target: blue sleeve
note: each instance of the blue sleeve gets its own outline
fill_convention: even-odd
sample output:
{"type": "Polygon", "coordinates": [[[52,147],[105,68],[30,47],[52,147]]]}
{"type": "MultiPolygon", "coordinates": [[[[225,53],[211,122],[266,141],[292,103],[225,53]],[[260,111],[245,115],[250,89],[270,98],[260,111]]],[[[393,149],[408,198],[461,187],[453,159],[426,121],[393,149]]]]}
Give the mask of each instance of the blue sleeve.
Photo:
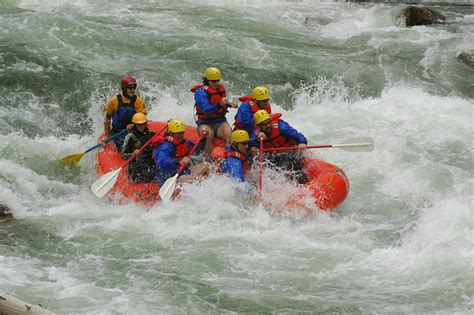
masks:
{"type": "Polygon", "coordinates": [[[209,101],[209,95],[206,91],[201,88],[194,93],[195,102],[200,109],[203,113],[208,114],[216,112],[220,109],[220,104],[210,104],[209,101]]]}
{"type": "Polygon", "coordinates": [[[234,157],[227,157],[222,164],[221,168],[224,173],[228,175],[235,180],[239,182],[244,182],[244,179],[242,162],[238,159],[234,157]]]}
{"type": "Polygon", "coordinates": [[[253,117],[253,113],[250,106],[249,102],[245,102],[240,105],[236,115],[238,120],[241,124],[244,130],[249,131],[254,129],[254,125],[255,121],[253,117]]]}
{"type": "Polygon", "coordinates": [[[291,137],[292,138],[299,144],[307,144],[307,140],[303,134],[299,133],[299,132],[284,121],[280,119],[279,122],[279,128],[282,135],[291,137]]]}
{"type": "Polygon", "coordinates": [[[165,141],[156,149],[154,155],[157,168],[167,173],[176,173],[179,167],[179,163],[172,158],[175,156],[176,152],[174,145],[166,141],[165,141]]]}

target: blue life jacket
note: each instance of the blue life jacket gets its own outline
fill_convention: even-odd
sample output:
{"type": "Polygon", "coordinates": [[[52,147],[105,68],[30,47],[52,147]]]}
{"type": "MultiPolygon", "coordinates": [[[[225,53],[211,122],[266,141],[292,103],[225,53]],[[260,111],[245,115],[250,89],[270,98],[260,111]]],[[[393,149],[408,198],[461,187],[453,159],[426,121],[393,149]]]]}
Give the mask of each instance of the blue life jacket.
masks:
{"type": "Polygon", "coordinates": [[[134,106],[137,98],[136,95],[133,96],[128,104],[123,102],[122,95],[117,95],[118,104],[118,109],[113,113],[112,120],[112,133],[116,133],[124,129],[126,129],[127,125],[132,123],[133,116],[136,112],[134,106]]]}

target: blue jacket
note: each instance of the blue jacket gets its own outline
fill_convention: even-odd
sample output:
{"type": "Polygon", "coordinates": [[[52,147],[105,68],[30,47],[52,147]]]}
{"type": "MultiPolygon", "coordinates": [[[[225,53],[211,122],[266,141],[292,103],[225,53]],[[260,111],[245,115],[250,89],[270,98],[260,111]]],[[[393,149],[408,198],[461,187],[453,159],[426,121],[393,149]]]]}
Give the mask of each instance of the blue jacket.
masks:
{"type": "MultiPolygon", "coordinates": [[[[210,104],[209,102],[210,96],[204,89],[200,88],[199,89],[195,91],[194,96],[196,105],[203,113],[207,114],[212,113],[216,113],[220,108],[220,104],[210,104]]],[[[205,120],[200,119],[195,122],[199,125],[202,124],[216,123],[220,123],[226,121],[225,117],[221,118],[217,118],[205,120]]]]}
{"type": "MultiPolygon", "coordinates": [[[[163,185],[166,180],[171,177],[175,175],[180,165],[178,161],[174,159],[176,155],[176,147],[170,141],[164,141],[154,150],[153,155],[156,166],[156,172],[157,182],[159,186],[163,185]]],[[[189,167],[186,166],[183,170],[180,175],[187,175],[191,173],[189,167]]],[[[187,145],[190,149],[194,146],[193,142],[188,140],[187,145]]]]}
{"type": "MultiPolygon", "coordinates": [[[[302,143],[307,144],[307,140],[304,135],[299,132],[294,128],[292,127],[286,122],[281,119],[278,119],[278,124],[280,132],[281,135],[292,139],[298,144],[302,143]]],[[[251,136],[249,142],[250,146],[254,146],[259,147],[259,140],[256,138],[255,131],[253,137],[251,136]]]]}
{"type": "MultiPolygon", "coordinates": [[[[254,191],[254,187],[250,184],[245,182],[244,176],[244,172],[243,163],[239,158],[230,156],[225,158],[221,165],[221,169],[223,173],[231,177],[232,179],[241,184],[236,189],[236,193],[242,197],[248,199],[252,196],[254,191]]],[[[231,146],[227,146],[225,151],[235,151],[231,146]]]]}
{"type": "MultiPolygon", "coordinates": [[[[222,172],[228,175],[235,180],[239,182],[244,182],[244,174],[243,163],[239,158],[230,156],[225,158],[221,165],[221,168],[222,172]]],[[[227,145],[226,150],[227,152],[234,151],[235,151],[232,147],[228,146],[227,145]]]]}

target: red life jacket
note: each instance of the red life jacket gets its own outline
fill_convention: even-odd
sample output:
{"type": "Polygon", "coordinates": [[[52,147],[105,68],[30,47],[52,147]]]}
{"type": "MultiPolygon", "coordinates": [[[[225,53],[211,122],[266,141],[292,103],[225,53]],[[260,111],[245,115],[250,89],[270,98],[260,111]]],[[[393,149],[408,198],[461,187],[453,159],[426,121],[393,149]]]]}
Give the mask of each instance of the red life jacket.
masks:
{"type": "Polygon", "coordinates": [[[295,146],[297,145],[296,141],[291,138],[286,137],[281,134],[279,127],[279,118],[280,118],[282,114],[278,113],[276,114],[271,115],[272,125],[272,129],[271,133],[263,143],[264,148],[268,148],[287,147],[295,146]]]}
{"type": "Polygon", "coordinates": [[[231,151],[226,151],[225,154],[226,157],[234,157],[239,159],[242,163],[243,169],[243,173],[245,173],[248,171],[249,167],[249,165],[245,155],[233,150],[231,151]]]}
{"type": "MultiPolygon", "coordinates": [[[[252,111],[252,114],[254,114],[258,111],[264,109],[270,114],[271,114],[271,107],[269,103],[266,104],[264,108],[262,108],[255,102],[253,100],[251,96],[242,96],[238,99],[242,102],[248,102],[252,111]]],[[[234,130],[242,130],[243,128],[242,124],[241,123],[238,119],[237,114],[235,117],[234,130]]]]}
{"type": "Polygon", "coordinates": [[[187,140],[183,138],[181,140],[174,137],[170,135],[165,138],[165,141],[171,142],[176,148],[176,153],[174,159],[176,160],[180,160],[189,154],[190,150],[187,144],[187,140]]]}
{"type": "Polygon", "coordinates": [[[217,90],[212,88],[207,85],[199,84],[194,86],[191,90],[194,94],[200,87],[207,92],[209,96],[209,104],[218,104],[218,111],[213,113],[207,114],[201,111],[201,110],[197,104],[195,104],[195,108],[198,119],[206,120],[218,118],[224,118],[227,112],[227,104],[224,106],[220,106],[220,102],[222,98],[226,97],[226,93],[224,85],[219,84],[217,90]]]}

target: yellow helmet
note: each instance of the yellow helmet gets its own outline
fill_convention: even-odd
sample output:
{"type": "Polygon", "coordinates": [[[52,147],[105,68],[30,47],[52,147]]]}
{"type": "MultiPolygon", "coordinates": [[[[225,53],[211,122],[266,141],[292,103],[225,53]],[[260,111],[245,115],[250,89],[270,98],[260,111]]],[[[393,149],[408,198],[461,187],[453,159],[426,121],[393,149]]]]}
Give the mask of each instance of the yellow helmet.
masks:
{"type": "Polygon", "coordinates": [[[258,86],[254,88],[252,94],[252,98],[258,101],[270,99],[270,94],[268,88],[267,88],[263,86],[258,86]]]}
{"type": "Polygon", "coordinates": [[[249,140],[249,135],[247,131],[243,130],[235,130],[237,131],[233,131],[231,135],[231,143],[235,143],[248,142],[249,140]]]}
{"type": "Polygon", "coordinates": [[[137,113],[133,115],[132,122],[135,124],[143,124],[147,122],[148,120],[145,114],[141,113],[137,113]]]}
{"type": "Polygon", "coordinates": [[[258,125],[263,122],[269,119],[271,119],[270,114],[265,110],[258,110],[254,115],[255,125],[258,125]]]}
{"type": "Polygon", "coordinates": [[[218,68],[212,67],[208,67],[203,74],[203,76],[205,79],[214,81],[215,80],[220,80],[221,78],[221,72],[218,68]]]}
{"type": "Polygon", "coordinates": [[[184,122],[181,120],[177,119],[173,119],[168,122],[168,132],[172,133],[176,133],[183,132],[186,130],[186,126],[184,122]]]}

